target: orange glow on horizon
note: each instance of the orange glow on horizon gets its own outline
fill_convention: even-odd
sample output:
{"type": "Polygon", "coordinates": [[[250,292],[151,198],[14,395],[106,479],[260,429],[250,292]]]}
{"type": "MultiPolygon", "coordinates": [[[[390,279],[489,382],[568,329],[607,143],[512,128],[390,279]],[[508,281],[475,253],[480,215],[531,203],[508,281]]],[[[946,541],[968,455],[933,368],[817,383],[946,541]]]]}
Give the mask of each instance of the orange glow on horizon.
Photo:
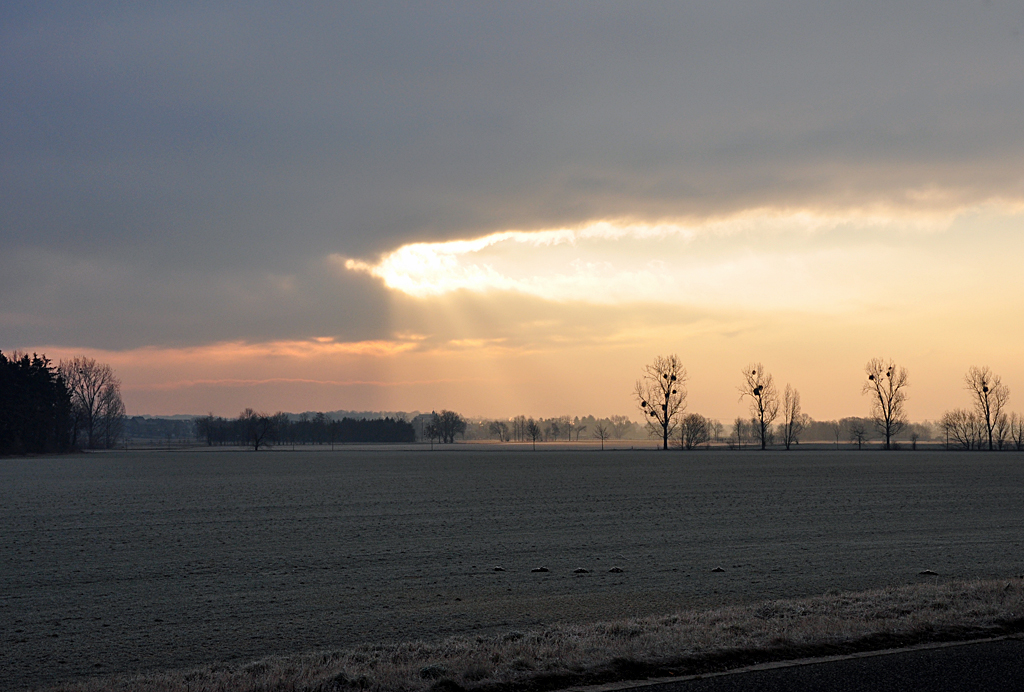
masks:
{"type": "Polygon", "coordinates": [[[334,257],[331,262],[361,271],[390,266],[439,289],[421,296],[390,289],[390,307],[374,330],[383,337],[355,342],[328,335],[260,342],[232,341],[179,347],[153,346],[121,351],[57,347],[34,349],[54,359],[85,354],[112,365],[122,380],[129,412],[156,414],[215,412],[230,416],[247,406],[272,410],[428,410],[447,407],[471,416],[637,415],[630,393],[640,368],[656,356],[677,353],[691,374],[689,409],[727,422],[745,412],[736,392],[737,373],[747,362],[762,361],[780,384],[790,383],[802,393],[805,412],[818,420],[863,414],[868,408],[859,391],[864,363],[872,357],[890,357],[910,369],[909,412],[914,420],[934,419],[963,402],[962,375],[970,365],[990,365],[1015,392],[1024,394],[1024,366],[1018,358],[1024,330],[1013,317],[1024,311],[1024,276],[1016,265],[1024,251],[1019,212],[1005,207],[999,212],[981,209],[951,217],[923,216],[914,222],[855,215],[776,215],[761,224],[753,214],[702,227],[592,225],[577,231],[497,233],[473,240],[416,245],[416,253],[396,257],[427,257],[426,265],[359,265],[334,257]],[[499,278],[481,289],[473,277],[499,278]]]}

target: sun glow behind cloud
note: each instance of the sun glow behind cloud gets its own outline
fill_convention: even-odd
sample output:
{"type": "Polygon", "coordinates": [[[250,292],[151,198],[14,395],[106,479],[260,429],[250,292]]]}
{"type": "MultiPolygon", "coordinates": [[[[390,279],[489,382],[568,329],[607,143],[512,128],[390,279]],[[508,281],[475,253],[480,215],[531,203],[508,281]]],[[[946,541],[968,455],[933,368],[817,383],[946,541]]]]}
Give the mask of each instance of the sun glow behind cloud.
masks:
{"type": "Polygon", "coordinates": [[[395,322],[417,331],[445,335],[445,348],[503,335],[508,341],[468,350],[479,362],[478,377],[506,377],[495,390],[521,392],[521,398],[551,409],[552,383],[567,373],[614,372],[623,382],[596,388],[589,400],[598,401],[612,390],[622,411],[634,369],[657,353],[680,352],[694,374],[692,394],[696,409],[728,420],[740,412],[731,382],[740,366],[753,359],[765,361],[780,379],[800,388],[812,416],[841,416],[861,411],[860,374],[867,359],[882,354],[908,364],[914,375],[915,418],[936,417],[960,395],[958,371],[981,360],[1004,372],[1008,381],[1019,374],[1016,355],[1022,330],[1005,316],[1020,313],[1024,282],[1015,260],[1024,250],[1021,205],[997,200],[973,207],[821,211],[753,210],[709,221],[654,224],[604,222],[567,229],[497,232],[470,239],[402,245],[372,261],[331,256],[337,269],[372,275],[391,291],[395,322]],[[542,369],[529,390],[522,381],[542,369]],[[984,300],[979,300],[979,279],[984,277],[984,300]],[[977,329],[952,328],[955,323],[977,325],[977,329]],[[623,362],[633,369],[619,374],[623,362]]]}
{"type": "MultiPolygon", "coordinates": [[[[555,415],[580,409],[580,400],[601,414],[630,411],[629,390],[637,368],[657,353],[679,352],[693,373],[693,409],[728,421],[739,412],[732,380],[741,364],[761,359],[780,379],[802,389],[808,412],[817,417],[845,415],[862,410],[858,376],[867,357],[889,355],[912,367],[916,417],[935,417],[960,394],[957,371],[976,361],[991,365],[1014,383],[1021,331],[1008,316],[1020,313],[1024,284],[1016,260],[1024,251],[1020,212],[984,209],[932,217],[864,214],[752,213],[699,224],[593,224],[575,229],[500,232],[473,239],[401,246],[373,263],[332,255],[334,268],[370,274],[390,289],[390,300],[375,339],[357,341],[331,336],[86,353],[113,365],[123,379],[126,399],[133,411],[158,413],[214,411],[231,416],[244,406],[291,410],[351,408],[401,410],[447,407],[484,415],[555,415]],[[978,277],[985,277],[987,301],[978,301],[978,277]],[[978,325],[978,332],[950,327],[954,324],[978,325]]],[[[79,354],[48,348],[43,351],[56,358],[79,354]]]]}
{"type": "Polygon", "coordinates": [[[332,255],[331,260],[339,267],[376,276],[389,288],[419,299],[463,291],[481,294],[511,292],[557,302],[577,301],[600,304],[641,302],[714,305],[801,306],[806,309],[836,308],[872,298],[872,266],[891,249],[891,243],[947,229],[953,219],[950,215],[855,212],[827,214],[798,211],[753,210],[725,218],[696,223],[650,224],[600,222],[573,229],[497,232],[474,239],[404,245],[384,255],[375,263],[332,255]]]}

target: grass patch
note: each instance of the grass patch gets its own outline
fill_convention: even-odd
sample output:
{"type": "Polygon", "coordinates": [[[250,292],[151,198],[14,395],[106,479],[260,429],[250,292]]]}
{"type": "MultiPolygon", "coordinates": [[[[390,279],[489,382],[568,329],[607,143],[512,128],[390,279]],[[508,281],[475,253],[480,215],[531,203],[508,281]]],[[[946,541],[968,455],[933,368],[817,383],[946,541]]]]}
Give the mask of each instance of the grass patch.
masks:
{"type": "Polygon", "coordinates": [[[670,615],[581,625],[558,625],[543,630],[474,637],[457,637],[434,643],[417,641],[390,645],[363,645],[352,649],[263,659],[243,665],[215,664],[189,670],[89,679],[46,688],[52,692],[301,692],[463,692],[538,692],[576,685],[712,672],[769,661],[890,648],[926,642],[962,640],[1024,631],[1024,580],[968,581],[917,585],[853,593],[835,593],[809,598],[771,601],[750,605],[678,612],[670,615]]]}

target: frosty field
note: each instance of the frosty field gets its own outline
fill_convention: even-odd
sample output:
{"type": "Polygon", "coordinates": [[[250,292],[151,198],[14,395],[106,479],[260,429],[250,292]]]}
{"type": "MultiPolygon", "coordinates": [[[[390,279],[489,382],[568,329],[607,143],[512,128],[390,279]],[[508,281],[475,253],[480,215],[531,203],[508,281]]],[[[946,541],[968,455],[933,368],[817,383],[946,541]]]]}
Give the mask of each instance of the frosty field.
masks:
{"type": "Polygon", "coordinates": [[[39,685],[78,676],[181,666],[356,644],[528,629],[554,623],[665,613],[676,609],[960,578],[1004,577],[1024,573],[1024,455],[941,452],[698,452],[498,451],[468,445],[446,451],[159,452],[0,460],[0,669],[7,689],[39,685]]]}

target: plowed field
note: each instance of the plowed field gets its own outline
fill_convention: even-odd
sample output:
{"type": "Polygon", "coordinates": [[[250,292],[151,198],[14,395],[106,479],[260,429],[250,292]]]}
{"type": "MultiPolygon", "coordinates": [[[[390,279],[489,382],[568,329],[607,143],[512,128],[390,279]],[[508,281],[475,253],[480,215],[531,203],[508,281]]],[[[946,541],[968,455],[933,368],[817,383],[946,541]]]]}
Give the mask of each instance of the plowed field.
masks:
{"type": "Polygon", "coordinates": [[[1024,453],[799,451],[795,452],[497,451],[465,445],[446,451],[230,452],[119,453],[0,461],[0,668],[5,690],[40,685],[71,677],[236,660],[379,640],[432,639],[455,634],[520,630],[552,623],[670,612],[674,609],[967,577],[1000,577],[1024,573],[1024,453]]]}

